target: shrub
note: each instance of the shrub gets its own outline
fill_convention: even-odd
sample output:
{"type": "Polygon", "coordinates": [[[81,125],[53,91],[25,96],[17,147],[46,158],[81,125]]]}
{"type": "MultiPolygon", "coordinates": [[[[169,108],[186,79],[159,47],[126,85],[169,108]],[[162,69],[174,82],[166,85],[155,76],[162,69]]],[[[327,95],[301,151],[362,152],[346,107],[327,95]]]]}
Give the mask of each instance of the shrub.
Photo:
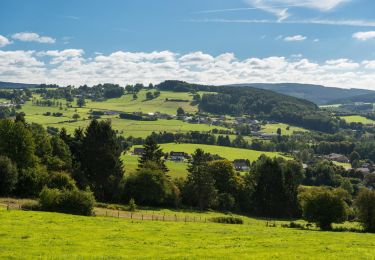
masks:
{"type": "Polygon", "coordinates": [[[136,206],[135,201],[132,197],[129,202],[129,211],[134,212],[136,210],[136,206]]]}
{"type": "Polygon", "coordinates": [[[18,196],[25,197],[37,197],[38,195],[41,191],[44,185],[46,185],[46,181],[48,178],[48,174],[46,168],[39,165],[39,166],[31,168],[23,169],[19,172],[19,176],[18,181],[16,188],[16,193],[18,196]]]}
{"type": "Polygon", "coordinates": [[[48,188],[54,188],[62,190],[71,190],[76,189],[76,185],[74,180],[72,179],[68,173],[62,172],[59,172],[50,174],[48,180],[48,185],[47,183],[48,188]]]}
{"type": "Polygon", "coordinates": [[[314,222],[323,230],[332,230],[332,223],[340,223],[344,222],[347,218],[347,206],[343,199],[338,195],[334,192],[326,189],[312,189],[303,193],[299,196],[304,219],[310,222],[314,222]]]}
{"type": "Polygon", "coordinates": [[[233,209],[235,205],[235,199],[231,194],[227,193],[220,193],[218,197],[218,203],[219,209],[225,211],[229,211],[233,209]]]}
{"type": "Polygon", "coordinates": [[[4,156],[0,156],[0,195],[7,195],[14,190],[18,179],[18,173],[17,169],[15,165],[9,158],[4,156]]]}
{"type": "Polygon", "coordinates": [[[81,191],[76,189],[72,190],[66,190],[50,189],[45,187],[40,194],[39,200],[42,210],[55,212],[68,213],[78,215],[85,215],[87,216],[92,215],[95,201],[93,194],[89,191],[81,191]]]}
{"type": "Polygon", "coordinates": [[[22,210],[31,210],[36,211],[41,210],[41,206],[39,202],[35,201],[30,201],[32,202],[27,202],[25,203],[21,206],[22,210]]]}
{"type": "Polygon", "coordinates": [[[218,223],[231,224],[243,224],[243,219],[237,217],[233,217],[232,216],[228,217],[214,217],[209,219],[209,221],[218,223]]]}
{"type": "Polygon", "coordinates": [[[357,216],[363,227],[364,227],[365,231],[371,232],[375,232],[375,191],[366,189],[362,189],[359,193],[355,201],[355,205],[357,209],[357,216]]]}

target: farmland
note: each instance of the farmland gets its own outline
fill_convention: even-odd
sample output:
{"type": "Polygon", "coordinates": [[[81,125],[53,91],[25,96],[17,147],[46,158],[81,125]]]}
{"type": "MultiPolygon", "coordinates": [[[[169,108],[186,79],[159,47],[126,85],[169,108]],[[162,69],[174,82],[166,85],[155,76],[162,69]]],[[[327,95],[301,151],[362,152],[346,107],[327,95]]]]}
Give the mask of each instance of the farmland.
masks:
{"type": "Polygon", "coordinates": [[[286,124],[281,123],[277,123],[275,124],[266,124],[266,125],[262,127],[261,132],[266,133],[271,133],[275,134],[277,133],[277,129],[281,128],[281,134],[284,135],[290,135],[294,133],[295,132],[306,132],[307,130],[303,128],[300,127],[290,126],[286,124]]]}
{"type": "MultiPolygon", "coordinates": [[[[222,157],[232,161],[236,159],[247,159],[252,162],[259,158],[260,155],[264,154],[270,157],[283,157],[280,153],[274,152],[263,152],[252,150],[218,146],[211,145],[193,144],[180,144],[170,143],[168,144],[162,144],[160,145],[164,152],[179,151],[191,154],[197,149],[200,148],[207,152],[212,154],[216,154],[222,157]]],[[[175,162],[167,161],[167,166],[170,170],[171,177],[185,177],[187,173],[186,166],[187,168],[187,164],[182,162],[175,162]]],[[[126,168],[128,172],[133,172],[137,168],[138,162],[138,157],[131,155],[128,153],[122,156],[126,168]]]]}
{"type": "MultiPolygon", "coordinates": [[[[0,240],[1,247],[0,258],[138,258],[215,258],[219,259],[228,258],[252,258],[256,259],[273,258],[346,258],[356,258],[360,257],[371,259],[375,253],[375,235],[371,234],[306,231],[280,227],[281,222],[277,222],[277,227],[266,227],[266,221],[244,217],[245,225],[229,225],[213,223],[196,223],[147,221],[120,219],[108,217],[84,217],[54,213],[15,211],[10,211],[0,208],[1,223],[0,240]]],[[[198,215],[208,215],[196,213],[198,215]]]]}
{"type": "Polygon", "coordinates": [[[375,121],[362,116],[356,115],[352,116],[344,116],[340,118],[344,119],[347,123],[355,123],[370,124],[374,124],[375,122],[375,121]]]}

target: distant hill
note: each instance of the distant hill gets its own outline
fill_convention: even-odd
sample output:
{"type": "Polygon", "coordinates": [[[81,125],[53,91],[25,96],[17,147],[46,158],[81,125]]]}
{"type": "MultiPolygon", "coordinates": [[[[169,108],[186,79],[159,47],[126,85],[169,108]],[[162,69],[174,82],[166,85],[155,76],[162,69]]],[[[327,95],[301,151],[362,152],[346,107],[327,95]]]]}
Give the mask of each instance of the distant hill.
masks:
{"type": "Polygon", "coordinates": [[[220,115],[226,115],[241,116],[245,115],[254,116],[261,119],[268,119],[286,123],[324,132],[332,132],[336,131],[342,122],[336,118],[331,117],[330,114],[320,110],[316,104],[311,101],[279,93],[271,90],[252,87],[234,86],[212,86],[189,83],[175,80],[173,81],[166,81],[154,86],[160,90],[164,90],[178,92],[193,92],[201,91],[208,92],[197,98],[199,99],[199,111],[220,115]]]}
{"type": "Polygon", "coordinates": [[[344,104],[357,102],[374,103],[375,103],[375,92],[371,92],[373,93],[362,95],[360,95],[352,97],[337,99],[334,100],[329,103],[331,104],[344,104]]]}
{"type": "Polygon", "coordinates": [[[39,84],[32,84],[22,83],[6,82],[0,81],[0,89],[21,89],[30,88],[34,88],[39,86],[39,84]]]}
{"type": "Polygon", "coordinates": [[[336,100],[346,99],[359,96],[365,96],[373,93],[375,99],[375,91],[368,90],[362,89],[346,89],[330,87],[327,87],[320,85],[305,84],[289,83],[272,84],[254,83],[250,84],[234,84],[228,86],[247,87],[253,87],[257,88],[271,90],[283,94],[291,96],[308,100],[315,103],[319,105],[331,104],[336,100]]]}

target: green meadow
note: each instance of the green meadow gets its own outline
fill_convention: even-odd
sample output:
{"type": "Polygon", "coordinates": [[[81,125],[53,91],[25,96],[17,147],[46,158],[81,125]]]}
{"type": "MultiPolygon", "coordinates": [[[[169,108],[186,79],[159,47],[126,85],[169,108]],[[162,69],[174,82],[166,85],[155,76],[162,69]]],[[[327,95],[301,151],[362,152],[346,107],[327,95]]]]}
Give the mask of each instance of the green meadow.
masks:
{"type": "Polygon", "coordinates": [[[291,135],[295,132],[304,132],[309,131],[305,129],[300,127],[290,126],[286,124],[282,123],[278,123],[276,124],[269,124],[262,126],[261,131],[261,132],[266,133],[271,133],[275,134],[277,133],[277,129],[281,128],[281,134],[284,135],[291,135]]]}
{"type": "MultiPolygon", "coordinates": [[[[169,143],[167,144],[160,144],[160,146],[163,150],[163,152],[169,152],[173,151],[178,152],[184,152],[190,154],[194,153],[195,150],[199,148],[203,149],[204,151],[212,154],[216,154],[231,161],[238,159],[247,159],[251,162],[256,160],[263,154],[264,154],[270,157],[285,157],[279,153],[275,152],[264,152],[252,150],[229,147],[217,146],[213,145],[191,144],[183,144],[169,143]]],[[[173,177],[185,177],[187,173],[187,164],[182,162],[175,162],[167,161],[166,165],[170,170],[170,175],[173,177]]],[[[122,155],[125,166],[126,172],[130,173],[135,171],[137,167],[138,163],[138,156],[134,156],[129,153],[122,155]]],[[[134,147],[140,147],[139,145],[134,147]]]]}
{"type": "MultiPolygon", "coordinates": [[[[264,220],[243,217],[245,222],[243,225],[231,225],[214,223],[145,221],[107,217],[84,217],[54,213],[23,211],[16,210],[8,211],[0,207],[0,258],[13,259],[108,259],[112,258],[187,259],[293,259],[373,259],[375,254],[375,234],[368,234],[344,232],[324,232],[313,230],[300,230],[280,227],[282,222],[276,222],[277,227],[267,227],[264,220]]],[[[196,213],[197,216],[211,216],[204,213],[196,213]]]]}
{"type": "Polygon", "coordinates": [[[375,124],[375,121],[362,116],[356,115],[352,116],[345,116],[339,117],[343,119],[348,123],[354,123],[371,124],[375,124]]]}

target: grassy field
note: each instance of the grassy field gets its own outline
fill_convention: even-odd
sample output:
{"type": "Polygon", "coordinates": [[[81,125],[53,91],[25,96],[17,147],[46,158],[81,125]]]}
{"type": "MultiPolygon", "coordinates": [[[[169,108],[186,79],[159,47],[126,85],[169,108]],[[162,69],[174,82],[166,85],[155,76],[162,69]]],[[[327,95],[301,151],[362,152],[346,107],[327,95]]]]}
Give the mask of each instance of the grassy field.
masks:
{"type": "MultiPolygon", "coordinates": [[[[111,110],[123,112],[134,112],[141,111],[145,113],[156,112],[160,112],[175,115],[178,107],[183,107],[186,112],[196,112],[197,107],[190,104],[190,102],[165,102],[166,98],[171,99],[175,99],[192,100],[191,94],[185,93],[162,92],[158,98],[152,100],[146,101],[145,96],[146,91],[140,91],[138,100],[133,100],[131,95],[125,95],[120,98],[111,99],[101,102],[93,102],[89,100],[86,101],[86,106],[82,108],[76,107],[59,109],[59,107],[44,107],[33,105],[31,100],[22,106],[22,110],[26,115],[26,121],[41,124],[46,127],[48,126],[58,128],[65,127],[69,133],[73,133],[76,128],[81,127],[86,127],[90,122],[88,118],[90,114],[90,110],[111,110]],[[64,114],[60,117],[48,116],[42,115],[47,112],[55,113],[59,112],[64,114]],[[74,114],[78,114],[80,117],[76,122],[70,122],[74,114]]],[[[200,131],[208,131],[214,129],[223,129],[225,128],[203,124],[190,124],[182,121],[176,120],[141,121],[127,120],[121,119],[117,116],[102,116],[102,120],[109,119],[112,121],[113,128],[126,136],[141,137],[145,137],[149,135],[153,132],[157,132],[164,131],[177,133],[177,132],[200,131]]],[[[65,104],[66,100],[56,100],[65,104]]],[[[40,99],[39,95],[34,95],[36,99],[40,99]]]]}
{"type": "MultiPolygon", "coordinates": [[[[280,153],[274,152],[263,152],[252,150],[229,147],[216,146],[212,145],[192,144],[180,144],[171,143],[167,144],[162,144],[160,145],[164,152],[169,152],[173,151],[178,152],[183,152],[191,154],[198,148],[202,149],[206,152],[219,155],[222,157],[232,161],[236,159],[248,159],[252,162],[258,159],[260,155],[264,154],[270,157],[276,157],[278,156],[283,157],[280,153]]],[[[171,177],[185,177],[187,173],[186,168],[188,164],[180,162],[175,162],[167,161],[167,166],[170,170],[171,177]]],[[[129,173],[133,172],[137,169],[138,161],[138,156],[133,156],[128,153],[122,156],[125,166],[126,171],[129,173]]]]}
{"type": "Polygon", "coordinates": [[[206,259],[210,258],[221,259],[314,259],[373,259],[375,254],[375,234],[364,234],[360,233],[307,231],[280,227],[280,223],[275,227],[266,227],[264,220],[245,218],[245,225],[231,225],[211,223],[145,221],[106,217],[84,217],[53,213],[17,211],[19,210],[8,211],[0,207],[0,258],[30,259],[37,258],[82,259],[137,258],[160,259],[165,258],[182,259],[206,259]]]}
{"type": "Polygon", "coordinates": [[[292,126],[290,126],[286,124],[280,123],[276,123],[278,124],[269,124],[262,126],[261,131],[261,132],[266,133],[272,133],[276,134],[277,133],[277,129],[280,128],[281,130],[281,134],[284,135],[291,135],[295,132],[304,132],[309,131],[303,128],[292,126]],[[290,128],[287,130],[288,126],[290,128]]]}
{"type": "Polygon", "coordinates": [[[375,124],[375,121],[364,117],[363,116],[356,115],[352,116],[345,116],[339,117],[345,120],[346,122],[350,123],[354,123],[371,124],[375,124]]]}

